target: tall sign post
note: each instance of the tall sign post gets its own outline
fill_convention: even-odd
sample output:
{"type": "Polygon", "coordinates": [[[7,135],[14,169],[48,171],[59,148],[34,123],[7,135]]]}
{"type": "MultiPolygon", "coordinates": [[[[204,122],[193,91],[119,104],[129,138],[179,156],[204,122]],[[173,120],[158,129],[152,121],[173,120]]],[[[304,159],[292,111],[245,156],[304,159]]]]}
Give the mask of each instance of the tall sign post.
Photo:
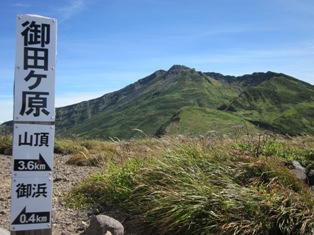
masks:
{"type": "Polygon", "coordinates": [[[17,15],[16,36],[16,57],[14,87],[14,123],[12,169],[11,212],[10,225],[11,235],[48,235],[52,234],[51,224],[52,210],[52,183],[53,155],[55,124],[55,78],[57,34],[57,22],[55,19],[34,15],[17,15]]]}

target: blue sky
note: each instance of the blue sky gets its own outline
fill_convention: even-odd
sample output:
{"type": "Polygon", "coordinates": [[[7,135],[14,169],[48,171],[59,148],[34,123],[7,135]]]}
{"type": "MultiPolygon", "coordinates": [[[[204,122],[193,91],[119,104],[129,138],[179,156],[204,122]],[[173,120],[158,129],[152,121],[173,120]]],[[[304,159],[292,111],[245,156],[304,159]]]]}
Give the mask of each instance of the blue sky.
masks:
{"type": "Polygon", "coordinates": [[[13,116],[13,91],[15,56],[16,14],[35,14],[58,19],[58,48],[56,86],[56,106],[59,107],[98,97],[106,93],[118,90],[160,69],[167,70],[174,64],[181,64],[205,72],[218,72],[223,74],[236,75],[271,71],[285,73],[314,85],[314,0],[308,0],[61,0],[33,0],[25,1],[3,0],[0,4],[1,21],[0,67],[0,122],[11,120],[13,116]]]}

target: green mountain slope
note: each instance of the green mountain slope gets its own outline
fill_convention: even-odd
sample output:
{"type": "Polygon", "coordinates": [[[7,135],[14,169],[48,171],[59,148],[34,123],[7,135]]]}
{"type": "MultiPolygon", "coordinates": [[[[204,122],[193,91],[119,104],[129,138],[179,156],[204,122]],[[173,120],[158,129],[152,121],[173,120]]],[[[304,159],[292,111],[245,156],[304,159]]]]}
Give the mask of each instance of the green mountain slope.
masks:
{"type": "Polygon", "coordinates": [[[314,134],[314,86],[300,81],[288,76],[282,74],[278,74],[270,79],[249,87],[229,103],[228,107],[230,110],[237,111],[237,116],[241,116],[252,123],[261,127],[267,129],[284,134],[296,135],[301,134],[314,134]]]}
{"type": "Polygon", "coordinates": [[[175,115],[158,130],[156,134],[157,136],[168,135],[177,135],[179,134],[187,136],[212,135],[219,135],[223,133],[228,133],[236,131],[240,128],[244,131],[250,131],[250,133],[258,131],[257,127],[248,121],[246,121],[241,117],[228,112],[213,109],[194,107],[184,107],[178,111],[175,115]]]}
{"type": "Polygon", "coordinates": [[[140,129],[149,135],[154,135],[159,128],[166,122],[181,108],[187,106],[196,107],[215,108],[223,102],[227,102],[239,93],[237,89],[231,86],[218,81],[204,74],[183,66],[174,66],[168,71],[158,71],[147,77],[116,92],[104,96],[98,99],[81,103],[70,107],[61,108],[57,110],[57,133],[64,135],[70,135],[77,134],[88,137],[95,136],[103,138],[113,137],[124,138],[131,138],[134,134],[133,128],[140,129]]]}
{"type": "MultiPolygon", "coordinates": [[[[275,132],[293,135],[307,134],[314,135],[314,86],[283,74],[271,72],[261,73],[255,73],[238,77],[209,72],[200,72],[185,66],[173,65],[168,71],[160,70],[120,90],[107,94],[99,98],[56,109],[56,135],[65,137],[75,135],[86,137],[108,138],[112,137],[127,139],[139,134],[138,129],[150,136],[167,134],[205,135],[209,131],[214,130],[218,131],[223,130],[228,131],[233,126],[241,123],[254,130],[261,129],[271,130],[275,132]]],[[[7,131],[12,128],[12,121],[0,126],[0,130],[7,131]]]]}

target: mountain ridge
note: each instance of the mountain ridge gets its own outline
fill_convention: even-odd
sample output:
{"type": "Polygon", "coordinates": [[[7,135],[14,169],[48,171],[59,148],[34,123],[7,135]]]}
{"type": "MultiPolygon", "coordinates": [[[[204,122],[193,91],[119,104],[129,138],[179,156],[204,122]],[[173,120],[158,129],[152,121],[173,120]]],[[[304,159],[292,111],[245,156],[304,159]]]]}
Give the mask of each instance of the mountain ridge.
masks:
{"type": "MultiPolygon", "coordinates": [[[[226,103],[231,107],[236,100],[239,104],[239,98],[255,87],[276,77],[282,77],[293,80],[294,78],[281,73],[269,72],[264,73],[260,72],[240,76],[220,75],[220,77],[212,76],[219,73],[200,72],[183,65],[174,65],[168,70],[159,70],[117,91],[104,96],[110,100],[110,105],[103,107],[94,117],[93,123],[99,123],[102,119],[112,123],[111,125],[105,125],[99,124],[105,129],[115,129],[115,131],[106,131],[114,136],[119,132],[118,128],[128,128],[129,132],[126,136],[128,138],[132,137],[132,129],[141,129],[149,135],[155,135],[163,124],[167,123],[182,107],[199,107],[215,109],[219,109],[220,105],[226,103]],[[125,125],[121,125],[117,128],[117,122],[112,122],[109,117],[115,120],[115,116],[123,116],[124,114],[125,118],[118,118],[119,122],[125,122],[125,125]],[[145,122],[149,122],[150,129],[145,122]],[[133,121],[125,119],[135,119],[133,121]],[[231,87],[225,84],[231,84],[231,87]]],[[[86,123],[82,125],[85,128],[75,128],[73,131],[78,134],[83,130],[93,128],[93,124],[86,123]]],[[[265,122],[258,117],[253,120],[243,117],[243,120],[258,125],[265,122]]],[[[276,131],[281,130],[274,125],[268,125],[276,131]]],[[[125,135],[116,135],[120,138],[123,138],[125,135]]],[[[97,132],[97,136],[101,136],[101,132],[97,132]]],[[[242,108],[238,104],[237,109],[242,108]]],[[[246,116],[247,112],[242,111],[246,116]]],[[[242,106],[247,110],[247,106],[242,106]]],[[[263,127],[268,126],[264,124],[263,127]]],[[[292,134],[299,134],[294,132],[292,134]]],[[[238,111],[233,113],[239,113],[238,111]]]]}
{"type": "Polygon", "coordinates": [[[89,138],[89,137],[106,138],[115,137],[128,139],[134,137],[134,129],[139,129],[151,136],[163,134],[171,134],[170,128],[166,128],[167,123],[177,127],[175,133],[180,134],[180,130],[186,134],[198,135],[203,134],[214,128],[208,117],[215,119],[216,126],[224,127],[224,123],[240,122],[239,120],[255,129],[266,129],[280,133],[285,133],[294,135],[305,134],[314,135],[314,124],[310,117],[314,116],[314,86],[287,75],[269,71],[265,73],[261,72],[239,76],[225,75],[212,72],[201,72],[183,65],[174,65],[168,70],[159,70],[117,91],[105,94],[101,97],[56,109],[56,132],[58,136],[67,136],[78,135],[89,138]],[[193,123],[182,119],[187,118],[193,120],[193,116],[200,122],[205,121],[203,131],[201,122],[197,134],[193,128],[193,123]],[[290,118],[301,120],[297,122],[292,119],[291,123],[298,126],[299,130],[289,125],[290,118]],[[180,122],[190,126],[181,126],[180,122]],[[197,115],[203,117],[198,120],[197,115]],[[178,120],[173,123],[173,119],[178,120]],[[220,125],[219,118],[222,120],[220,125]]]}

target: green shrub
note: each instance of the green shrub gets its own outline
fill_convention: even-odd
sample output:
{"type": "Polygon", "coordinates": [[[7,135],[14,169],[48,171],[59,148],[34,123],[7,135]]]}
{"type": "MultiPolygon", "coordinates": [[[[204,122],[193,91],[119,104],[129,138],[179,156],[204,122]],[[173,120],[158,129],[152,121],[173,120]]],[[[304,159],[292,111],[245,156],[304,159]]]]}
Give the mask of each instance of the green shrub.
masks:
{"type": "Polygon", "coordinates": [[[1,135],[0,138],[0,153],[3,154],[6,149],[11,148],[12,148],[12,136],[8,135],[1,135]]]}

